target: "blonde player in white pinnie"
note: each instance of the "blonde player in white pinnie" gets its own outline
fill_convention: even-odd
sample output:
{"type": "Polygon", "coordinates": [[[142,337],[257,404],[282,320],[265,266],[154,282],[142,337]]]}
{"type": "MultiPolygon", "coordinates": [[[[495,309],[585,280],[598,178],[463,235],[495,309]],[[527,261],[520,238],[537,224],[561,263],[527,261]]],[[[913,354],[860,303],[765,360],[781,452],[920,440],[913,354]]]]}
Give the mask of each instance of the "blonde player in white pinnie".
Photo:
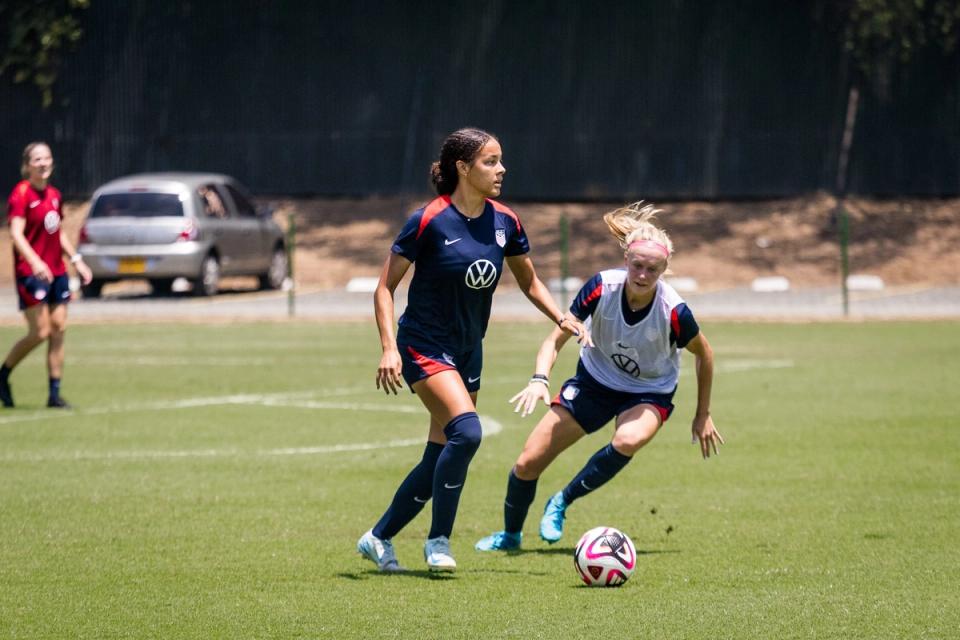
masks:
{"type": "Polygon", "coordinates": [[[539,400],[551,407],[533,430],[510,473],[504,505],[504,530],[492,534],[475,543],[478,551],[509,550],[521,547],[523,523],[535,495],[538,478],[558,455],[588,433],[594,433],[615,417],[615,431],[610,443],[595,453],[577,475],[547,502],[540,525],[540,537],[550,544],[561,539],[567,507],[578,499],[599,488],[621,471],[637,452],[653,438],[674,409],[672,401],[678,382],[682,348],[694,353],[697,383],[697,406],[692,425],[693,443],[698,443],[704,460],[717,452],[723,440],[709,415],[714,366],[713,351],[681,296],[660,277],[667,271],[674,246],[666,233],[652,223],[657,210],[640,202],[607,213],[603,219],[624,250],[625,267],[598,272],[580,291],[567,314],[586,323],[591,337],[581,349],[576,374],[564,383],[559,394],[550,401],[549,374],[569,334],[555,328],[542,344],[537,355],[535,372],[526,388],[509,400],[524,417],[532,412],[539,400]]]}

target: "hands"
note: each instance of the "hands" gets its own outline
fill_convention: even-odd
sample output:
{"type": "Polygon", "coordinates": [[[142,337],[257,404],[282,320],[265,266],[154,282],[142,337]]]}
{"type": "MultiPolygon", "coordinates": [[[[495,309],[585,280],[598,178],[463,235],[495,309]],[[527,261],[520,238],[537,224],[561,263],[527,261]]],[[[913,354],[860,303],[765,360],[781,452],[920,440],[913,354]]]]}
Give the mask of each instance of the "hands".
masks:
{"type": "Polygon", "coordinates": [[[77,272],[80,277],[83,284],[89,284],[92,280],[92,273],[90,269],[82,259],[81,259],[74,265],[77,272]]]}
{"type": "Polygon", "coordinates": [[[581,321],[566,315],[558,322],[558,326],[564,331],[576,337],[579,344],[586,347],[593,347],[592,337],[581,321]]]}
{"type": "Polygon", "coordinates": [[[377,372],[376,385],[378,389],[383,389],[386,394],[392,393],[396,395],[399,389],[403,387],[401,374],[402,364],[399,352],[395,349],[384,350],[377,372]]]}
{"type": "Polygon", "coordinates": [[[550,394],[548,385],[545,380],[532,379],[527,386],[527,387],[511,398],[508,402],[515,403],[514,413],[520,412],[521,417],[525,417],[533,412],[538,400],[540,400],[548,407],[550,403],[550,394]]]}
{"type": "Polygon", "coordinates": [[[52,282],[53,278],[52,272],[45,262],[37,256],[37,259],[31,260],[29,264],[34,276],[45,282],[52,282]]]}
{"type": "Polygon", "coordinates": [[[720,434],[716,429],[709,413],[702,415],[698,414],[694,418],[692,426],[692,439],[691,444],[695,444],[699,441],[702,455],[704,459],[710,458],[712,448],[713,454],[718,455],[718,449],[717,444],[724,444],[724,440],[720,434]]]}

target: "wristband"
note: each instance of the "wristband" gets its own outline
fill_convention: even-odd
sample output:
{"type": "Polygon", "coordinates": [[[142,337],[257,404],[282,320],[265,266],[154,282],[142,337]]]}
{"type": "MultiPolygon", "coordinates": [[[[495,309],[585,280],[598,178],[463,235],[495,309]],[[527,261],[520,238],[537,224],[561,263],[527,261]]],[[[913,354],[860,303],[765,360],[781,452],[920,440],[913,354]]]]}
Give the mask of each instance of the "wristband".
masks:
{"type": "Polygon", "coordinates": [[[546,375],[540,374],[535,373],[531,378],[529,382],[531,383],[536,382],[541,383],[549,387],[549,379],[546,375]]]}
{"type": "Polygon", "coordinates": [[[564,316],[561,317],[561,318],[557,320],[557,325],[558,327],[562,327],[562,324],[566,321],[566,317],[564,316]]]}
{"type": "Polygon", "coordinates": [[[76,264],[82,260],[83,258],[82,254],[78,253],[76,253],[68,259],[71,264],[76,264]]]}

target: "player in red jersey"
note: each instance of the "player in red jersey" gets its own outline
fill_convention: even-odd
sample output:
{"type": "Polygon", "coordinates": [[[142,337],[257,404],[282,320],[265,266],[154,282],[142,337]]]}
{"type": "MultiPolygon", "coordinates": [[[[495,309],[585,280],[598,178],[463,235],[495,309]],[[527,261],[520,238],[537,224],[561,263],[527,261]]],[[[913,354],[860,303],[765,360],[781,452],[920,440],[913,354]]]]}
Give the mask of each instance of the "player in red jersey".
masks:
{"type": "Polygon", "coordinates": [[[500,141],[488,133],[475,129],[460,129],[446,138],[430,174],[439,197],[410,217],[394,243],[375,292],[375,310],[383,353],[376,377],[377,387],[396,394],[402,378],[421,400],[430,414],[429,436],[421,459],[400,485],[384,515],[358,540],[357,550],[383,571],[400,571],[391,540],[432,499],[432,521],[423,552],[429,570],[453,571],[456,566],[448,542],[470,462],[481,441],[481,425],[475,409],[482,368],[482,339],[487,327],[493,294],[506,262],[523,292],[533,304],[568,333],[586,336],[582,324],[561,312],[544,284],[540,281],[527,254],[529,246],[520,220],[510,209],[491,199],[500,195],[504,171],[500,141]],[[415,261],[416,266],[398,331],[394,334],[394,290],[415,261]]]}
{"type": "Polygon", "coordinates": [[[71,408],[59,394],[64,358],[64,341],[67,318],[67,303],[71,297],[64,255],[68,257],[85,284],[90,282],[93,275],[67,237],[61,233],[62,199],[58,190],[49,184],[54,165],[50,147],[44,142],[34,142],[25,147],[22,158],[21,173],[24,179],[15,186],[8,200],[8,219],[14,255],[14,269],[20,307],[28,324],[28,334],[14,344],[0,368],[0,400],[5,408],[14,406],[9,379],[10,373],[30,352],[44,341],[48,342],[47,363],[49,378],[48,408],[71,408]]]}

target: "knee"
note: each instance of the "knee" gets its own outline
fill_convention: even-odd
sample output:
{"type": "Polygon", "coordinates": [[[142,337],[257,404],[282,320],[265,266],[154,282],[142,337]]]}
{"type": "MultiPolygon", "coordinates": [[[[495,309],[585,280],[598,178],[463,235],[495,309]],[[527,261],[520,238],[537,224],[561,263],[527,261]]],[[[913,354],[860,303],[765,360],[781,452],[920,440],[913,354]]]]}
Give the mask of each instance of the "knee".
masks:
{"type": "Polygon", "coordinates": [[[626,433],[622,434],[617,432],[611,442],[613,448],[618,452],[626,456],[632,456],[637,452],[651,440],[653,434],[648,435],[633,433],[626,433]]]}
{"type": "Polygon", "coordinates": [[[467,452],[471,455],[478,449],[482,438],[482,429],[480,421],[475,412],[468,412],[456,417],[443,429],[449,443],[467,452]]]}
{"type": "Polygon", "coordinates": [[[529,481],[538,479],[545,467],[539,460],[521,454],[514,466],[514,475],[521,480],[529,481]]]}
{"type": "Polygon", "coordinates": [[[44,324],[31,328],[27,336],[30,341],[36,345],[48,339],[51,334],[51,329],[49,325],[44,324]]]}

